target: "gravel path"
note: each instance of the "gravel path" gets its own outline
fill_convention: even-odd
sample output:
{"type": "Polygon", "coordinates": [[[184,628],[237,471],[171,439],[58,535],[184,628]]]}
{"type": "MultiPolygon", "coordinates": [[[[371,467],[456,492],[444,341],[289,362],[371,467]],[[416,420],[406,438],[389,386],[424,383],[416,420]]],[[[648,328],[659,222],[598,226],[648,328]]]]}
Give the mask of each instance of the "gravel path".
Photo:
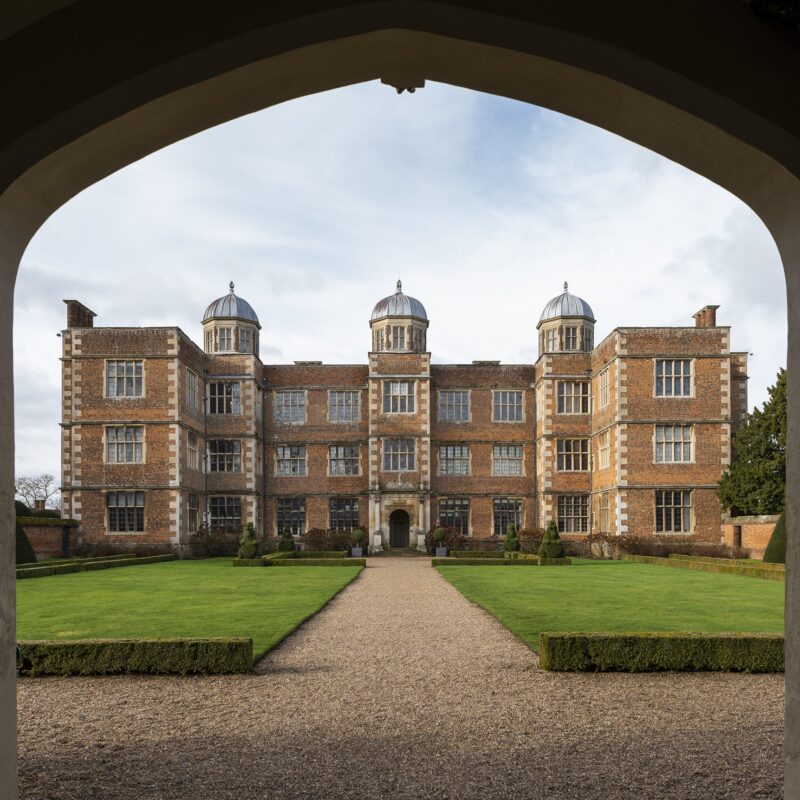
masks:
{"type": "Polygon", "coordinates": [[[243,800],[297,798],[452,798],[463,800],[505,798],[678,800],[782,797],[783,677],[716,674],[571,675],[539,672],[535,655],[488,615],[467,601],[431,568],[427,559],[379,558],[320,614],[261,662],[256,675],[213,678],[118,677],[20,680],[19,687],[21,796],[22,800],[243,800]]]}

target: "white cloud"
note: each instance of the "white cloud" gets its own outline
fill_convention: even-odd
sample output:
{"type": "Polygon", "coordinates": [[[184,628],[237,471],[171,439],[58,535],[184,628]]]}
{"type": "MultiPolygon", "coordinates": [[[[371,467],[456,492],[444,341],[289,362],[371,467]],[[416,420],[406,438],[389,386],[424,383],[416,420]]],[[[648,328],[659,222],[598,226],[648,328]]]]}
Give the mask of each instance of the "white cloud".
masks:
{"type": "Polygon", "coordinates": [[[208,302],[224,293],[230,279],[257,310],[263,326],[262,349],[267,360],[319,359],[334,363],[364,363],[369,343],[368,317],[372,307],[402,277],[406,290],[423,301],[431,319],[429,345],[437,362],[468,362],[479,357],[528,362],[536,357],[536,323],[542,307],[565,281],[594,307],[600,337],[618,325],[692,325],[691,314],[707,303],[721,303],[719,322],[733,325],[733,347],[754,352],[750,403],[761,402],[785,356],[786,323],[783,281],[775,245],[753,213],[728,193],[671,162],[601,130],[536,107],[436,84],[406,96],[373,82],[297,100],[221,126],[153,154],[80,194],[48,221],[26,252],[16,294],[17,472],[59,471],[59,329],[64,325],[63,297],[76,297],[98,313],[98,325],[178,325],[199,341],[201,315],[208,302]]]}

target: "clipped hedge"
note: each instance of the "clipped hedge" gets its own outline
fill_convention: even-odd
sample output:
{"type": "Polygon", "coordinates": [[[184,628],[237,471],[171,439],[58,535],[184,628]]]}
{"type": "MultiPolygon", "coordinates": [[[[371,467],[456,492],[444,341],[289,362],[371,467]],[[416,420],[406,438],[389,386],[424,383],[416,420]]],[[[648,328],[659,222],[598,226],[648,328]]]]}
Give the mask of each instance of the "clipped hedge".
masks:
{"type": "Polygon", "coordinates": [[[79,525],[78,521],[73,519],[54,517],[26,516],[18,516],[17,520],[21,525],[26,526],[71,527],[75,527],[79,525]]]}
{"type": "Polygon", "coordinates": [[[279,560],[283,560],[288,559],[292,557],[292,553],[289,551],[278,551],[262,556],[261,558],[265,566],[269,566],[271,562],[279,560]]]}
{"type": "Polygon", "coordinates": [[[17,565],[18,570],[36,567],[51,567],[65,565],[91,563],[89,562],[128,559],[134,557],[129,554],[123,554],[115,556],[99,556],[87,558],[75,558],[49,559],[41,561],[36,564],[24,565],[17,565]]]}
{"type": "Polygon", "coordinates": [[[237,567],[263,567],[267,565],[264,560],[260,558],[243,559],[237,558],[232,560],[232,566],[237,567]]]}
{"type": "Polygon", "coordinates": [[[767,563],[759,561],[743,560],[739,560],[727,558],[721,558],[705,556],[697,556],[674,554],[670,554],[669,558],[674,559],[696,561],[707,563],[719,563],[743,567],[750,567],[760,569],[767,569],[781,572],[785,572],[785,565],[777,563],[767,563]]]}
{"type": "Polygon", "coordinates": [[[177,556],[173,554],[158,555],[138,557],[133,557],[126,559],[117,559],[97,561],[92,561],[82,565],[82,570],[89,571],[112,568],[164,562],[176,560],[177,556]]]}
{"type": "Polygon", "coordinates": [[[16,577],[19,579],[41,577],[120,567],[176,560],[175,553],[152,556],[120,558],[116,557],[94,560],[76,560],[52,565],[50,564],[39,566],[24,566],[16,569],[16,577]]]}
{"type": "Polygon", "coordinates": [[[501,550],[452,550],[449,555],[454,558],[466,558],[470,559],[483,558],[490,558],[503,559],[507,554],[501,550]]]}
{"type": "Polygon", "coordinates": [[[19,674],[27,676],[54,675],[98,675],[128,673],[163,674],[218,674],[251,672],[253,665],[253,652],[252,639],[240,638],[210,638],[206,639],[145,639],[41,641],[19,641],[17,664],[19,674]]]}
{"type": "Polygon", "coordinates": [[[538,566],[538,558],[535,557],[531,559],[521,558],[449,558],[434,558],[431,560],[432,566],[493,566],[497,567],[508,566],[538,566]]]}
{"type": "Polygon", "coordinates": [[[724,563],[711,563],[702,561],[677,558],[665,558],[648,556],[624,555],[622,560],[631,562],[655,564],[687,569],[692,569],[712,573],[730,574],[745,577],[753,577],[779,581],[785,581],[785,572],[773,569],[766,569],[759,565],[740,562],[724,563]]]}
{"type": "Polygon", "coordinates": [[[538,562],[540,566],[564,566],[571,565],[572,562],[570,557],[549,558],[539,557],[538,562]]]}
{"type": "Polygon", "coordinates": [[[17,517],[15,528],[15,562],[17,565],[28,564],[36,564],[37,558],[34,550],[23,527],[17,517]]]}
{"type": "Polygon", "coordinates": [[[553,671],[613,671],[636,672],[671,671],[784,672],[784,637],[779,634],[658,632],[650,633],[633,633],[541,633],[540,638],[540,668],[553,671]]]}
{"type": "Polygon", "coordinates": [[[780,564],[785,564],[786,558],[786,530],[785,526],[786,514],[784,510],[779,517],[763,555],[763,561],[767,563],[780,564]]]}
{"type": "Polygon", "coordinates": [[[306,551],[296,551],[292,554],[290,554],[292,558],[300,558],[305,559],[314,558],[337,559],[347,558],[349,555],[349,551],[345,550],[341,551],[306,551]]]}
{"type": "Polygon", "coordinates": [[[340,559],[326,558],[312,558],[308,559],[300,558],[292,558],[290,559],[278,559],[266,563],[271,563],[271,566],[278,567],[312,566],[325,567],[344,567],[355,566],[366,567],[366,558],[344,558],[340,559]]]}

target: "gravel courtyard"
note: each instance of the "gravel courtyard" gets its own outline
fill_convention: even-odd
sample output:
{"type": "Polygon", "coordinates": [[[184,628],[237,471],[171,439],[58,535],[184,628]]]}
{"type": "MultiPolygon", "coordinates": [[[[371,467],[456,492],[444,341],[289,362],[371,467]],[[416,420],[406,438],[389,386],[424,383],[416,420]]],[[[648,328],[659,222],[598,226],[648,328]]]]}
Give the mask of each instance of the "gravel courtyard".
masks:
{"type": "Polygon", "coordinates": [[[200,678],[139,677],[20,679],[18,692],[21,799],[26,800],[192,800],[314,798],[545,798],[559,800],[781,798],[782,790],[783,676],[708,674],[623,675],[551,674],[538,671],[536,656],[488,615],[467,601],[431,568],[429,558],[371,558],[369,567],[323,611],[259,663],[256,675],[200,678]]]}

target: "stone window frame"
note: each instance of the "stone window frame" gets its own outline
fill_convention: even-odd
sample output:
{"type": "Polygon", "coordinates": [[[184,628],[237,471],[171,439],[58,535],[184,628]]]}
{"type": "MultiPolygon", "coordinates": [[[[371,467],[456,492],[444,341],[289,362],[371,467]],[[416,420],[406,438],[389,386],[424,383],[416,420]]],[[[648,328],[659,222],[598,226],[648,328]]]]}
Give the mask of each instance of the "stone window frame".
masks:
{"type": "Polygon", "coordinates": [[[130,490],[120,489],[105,492],[106,521],[106,530],[108,534],[137,534],[146,532],[145,500],[145,492],[141,490],[130,490]],[[120,514],[119,509],[125,509],[124,513],[120,514]],[[133,510],[132,514],[127,512],[133,510]]]}
{"type": "Polygon", "coordinates": [[[278,536],[282,535],[283,529],[289,527],[293,536],[301,536],[305,534],[307,523],[307,506],[305,497],[290,496],[292,497],[277,497],[275,505],[275,531],[278,536]]]}
{"type": "Polygon", "coordinates": [[[660,399],[693,399],[695,395],[695,358],[653,358],[653,397],[660,399]],[[659,394],[659,380],[665,381],[668,377],[671,381],[672,394],[665,393],[666,383],[662,383],[661,391],[659,394]],[[683,366],[679,375],[674,372],[676,363],[688,364],[688,376],[683,371],[683,366]],[[667,363],[671,364],[671,374],[667,377],[665,367],[662,367],[662,374],[659,376],[659,364],[666,365],[667,363]],[[674,393],[676,379],[681,381],[681,393],[677,394],[674,393]],[[687,378],[689,387],[688,392],[683,392],[687,378]]]}
{"type": "Polygon", "coordinates": [[[211,380],[206,385],[206,393],[208,404],[208,414],[215,416],[241,416],[241,382],[228,380],[211,380]],[[223,387],[222,394],[218,394],[219,386],[223,387]],[[223,410],[217,410],[221,403],[223,410]],[[212,392],[212,387],[216,387],[217,391],[212,392]]]}
{"type": "MultiPolygon", "coordinates": [[[[492,389],[492,402],[491,419],[492,423],[505,424],[520,424],[526,422],[526,414],[525,391],[522,389],[498,389],[492,389]],[[496,415],[496,410],[498,406],[497,396],[504,394],[516,394],[520,395],[519,411],[520,415],[520,419],[498,419],[496,415]]],[[[507,399],[505,403],[501,402],[500,407],[505,407],[509,409],[518,407],[516,403],[512,405],[507,399]]]]}
{"type": "Polygon", "coordinates": [[[654,490],[654,533],[672,535],[677,533],[692,535],[695,530],[695,522],[693,490],[678,488],[666,488],[654,490]],[[680,503],[675,502],[677,495],[680,495],[680,503]],[[676,517],[676,510],[679,510],[679,517],[676,517]]]}
{"type": "Polygon", "coordinates": [[[589,447],[589,439],[585,437],[556,438],[556,472],[586,472],[590,470],[589,447]],[[575,466],[577,460],[578,466],[575,466]]]}
{"type": "Polygon", "coordinates": [[[695,425],[691,423],[677,422],[675,423],[654,423],[653,428],[653,463],[661,465],[695,464],[695,425]],[[672,457],[678,454],[680,458],[667,459],[668,448],[671,452],[672,457]],[[681,439],[675,438],[676,430],[680,430],[681,439]],[[671,430],[671,439],[667,438],[667,430],[671,430]],[[659,441],[659,430],[663,431],[661,440],[659,441]],[[688,438],[683,437],[688,429],[688,438]],[[687,452],[688,447],[688,458],[683,457],[687,452]]]}
{"type": "Polygon", "coordinates": [[[200,515],[199,510],[200,506],[199,501],[199,495],[195,493],[188,493],[187,498],[187,527],[190,534],[196,532],[200,525],[200,515]]]}
{"type": "Polygon", "coordinates": [[[472,421],[472,406],[471,389],[460,389],[448,388],[448,389],[437,389],[437,422],[452,424],[464,424],[472,421]],[[457,419],[443,416],[443,399],[445,400],[444,405],[445,410],[449,407],[453,409],[459,408],[462,409],[466,408],[466,417],[457,419]],[[448,403],[444,396],[456,394],[466,395],[466,402],[465,404],[462,397],[460,402],[456,403],[448,403]]]}
{"type": "Polygon", "coordinates": [[[589,494],[563,494],[558,496],[557,503],[557,524],[559,533],[587,533],[589,525],[589,494]]]}
{"type": "Polygon", "coordinates": [[[492,445],[492,456],[491,475],[499,477],[525,477],[525,460],[524,445],[511,442],[499,442],[492,445]],[[519,455],[511,454],[511,449],[519,451],[519,455]],[[519,471],[512,471],[513,465],[518,465],[519,471]]]}
{"type": "Polygon", "coordinates": [[[200,449],[201,437],[195,432],[191,430],[187,430],[187,468],[200,471],[201,467],[200,454],[200,449]],[[192,437],[194,437],[194,444],[192,441],[192,437]],[[191,456],[194,452],[194,458],[191,456]]]}
{"type": "Polygon", "coordinates": [[[606,491],[599,494],[598,513],[598,526],[597,531],[601,533],[610,533],[610,491],[606,491]]]}
{"type": "Polygon", "coordinates": [[[416,472],[416,439],[413,437],[400,437],[387,437],[382,439],[382,448],[383,452],[382,465],[382,472],[391,472],[395,473],[416,472]],[[391,458],[395,458],[398,466],[394,467],[386,465],[391,463],[391,458]],[[397,450],[393,452],[387,448],[397,443],[397,450]],[[403,444],[410,443],[410,449],[401,449],[403,444]],[[400,465],[405,458],[405,466],[400,465]]]}
{"type": "Polygon", "coordinates": [[[581,338],[581,326],[577,325],[565,325],[562,329],[563,350],[566,352],[578,352],[581,338]]]}
{"type": "Polygon", "coordinates": [[[553,353],[558,352],[559,338],[559,331],[556,327],[547,329],[544,334],[545,353],[553,353]]]}
{"type": "Polygon", "coordinates": [[[361,421],[361,397],[362,393],[360,389],[327,389],[327,404],[328,422],[332,424],[349,424],[356,423],[361,421]],[[354,409],[354,415],[350,418],[335,418],[332,414],[332,409],[337,408],[337,414],[339,409],[346,409],[347,403],[341,404],[337,402],[334,406],[333,395],[348,395],[356,395],[356,400],[355,404],[351,403],[349,408],[354,409]]]}
{"type": "Polygon", "coordinates": [[[352,531],[360,527],[360,505],[358,497],[344,496],[331,496],[329,500],[328,508],[329,528],[335,530],[352,531]],[[343,524],[338,524],[337,517],[341,517],[343,524]],[[342,507],[335,509],[333,505],[338,505],[342,507]]]}
{"type": "Polygon", "coordinates": [[[606,365],[598,374],[599,381],[598,392],[598,409],[605,408],[610,404],[610,367],[606,365]]]}
{"type": "Polygon", "coordinates": [[[407,351],[406,340],[406,325],[391,325],[392,345],[391,350],[395,352],[403,352],[407,351]]]}
{"type": "Polygon", "coordinates": [[[328,445],[328,476],[333,478],[346,477],[357,477],[361,475],[361,457],[360,445],[344,443],[338,444],[328,445]],[[333,453],[334,450],[355,450],[355,455],[343,453],[333,453]],[[348,461],[352,467],[352,462],[355,462],[356,472],[347,471],[348,461]],[[334,470],[333,465],[341,463],[344,471],[334,470]]]}
{"type": "Polygon", "coordinates": [[[437,475],[441,476],[460,477],[469,476],[472,474],[471,465],[471,449],[469,444],[439,444],[437,447],[437,475]],[[464,471],[459,471],[456,465],[462,464],[464,471]],[[443,458],[443,451],[453,450],[452,454],[445,452],[443,458]],[[457,449],[461,453],[455,453],[457,449]]]}
{"type": "Polygon", "coordinates": [[[497,536],[506,536],[508,522],[514,522],[517,532],[524,527],[524,498],[512,497],[496,497],[492,498],[492,535],[497,536]],[[513,514],[513,520],[509,517],[513,514]]]}
{"type": "Polygon", "coordinates": [[[440,526],[453,528],[465,536],[471,536],[470,513],[470,502],[469,498],[461,497],[440,497],[437,501],[437,525],[440,526]],[[443,506],[451,506],[448,508],[443,508],[443,506]]]}
{"type": "Polygon", "coordinates": [[[416,380],[382,380],[382,413],[392,415],[416,414],[416,380]],[[406,393],[400,391],[402,387],[406,387],[406,393]],[[396,386],[398,392],[393,391],[396,386]]]}
{"type": "Polygon", "coordinates": [[[146,380],[145,359],[105,359],[103,379],[104,391],[104,399],[115,400],[121,400],[140,399],[146,397],[146,380]],[[123,394],[116,393],[116,382],[113,394],[110,390],[112,381],[123,380],[123,394]],[[119,364],[125,364],[123,376],[118,376],[116,372],[119,364]],[[129,379],[133,380],[133,393],[127,393],[129,379]],[[133,364],[133,375],[129,377],[127,373],[129,364],[133,364]],[[110,364],[115,364],[114,370],[115,376],[110,377],[110,364]],[[137,364],[140,374],[136,375],[137,369],[137,364]]]}
{"type": "Polygon", "coordinates": [[[573,416],[586,415],[591,413],[590,395],[590,383],[588,380],[572,379],[558,379],[556,382],[556,413],[559,415],[568,415],[573,416]],[[574,409],[576,402],[581,409],[585,406],[585,410],[567,410],[566,409],[568,405],[574,409]],[[568,395],[566,390],[568,386],[572,388],[572,393],[568,395]],[[581,387],[578,393],[575,392],[576,387],[581,387]]]}
{"type": "Polygon", "coordinates": [[[104,463],[108,465],[121,465],[146,464],[146,426],[142,424],[114,424],[103,426],[103,441],[104,463]],[[127,456],[127,447],[130,443],[134,454],[133,459],[118,460],[115,456],[113,460],[109,457],[112,446],[117,454],[122,447],[123,454],[127,456]],[[116,440],[117,433],[114,434],[115,442],[111,441],[109,434],[111,430],[118,431],[123,431],[123,441],[116,440]],[[132,440],[128,440],[126,434],[128,430],[134,431],[132,440]],[[137,446],[141,456],[138,460],[135,458],[137,446]],[[140,432],[141,438],[136,439],[136,431],[140,432]]]}
{"type": "Polygon", "coordinates": [[[308,477],[308,447],[304,444],[300,445],[296,444],[288,444],[286,445],[277,445],[275,449],[274,476],[285,478],[308,477]]]}
{"type": "Polygon", "coordinates": [[[278,425],[293,425],[297,426],[306,424],[308,413],[308,398],[306,389],[273,389],[273,422],[278,425]],[[298,410],[302,410],[302,418],[299,417],[298,410]],[[295,402],[298,398],[302,398],[302,403],[295,402]]]}
{"type": "Polygon", "coordinates": [[[226,325],[224,326],[215,326],[216,340],[217,345],[216,352],[227,353],[236,352],[234,348],[234,335],[235,327],[226,325]]]}
{"type": "Polygon", "coordinates": [[[207,500],[207,506],[209,525],[210,530],[222,530],[234,532],[241,534],[243,505],[241,496],[237,495],[210,495],[207,500]],[[216,517],[220,520],[220,509],[224,512],[223,518],[231,522],[226,521],[224,525],[214,524],[215,512],[216,505],[216,517]],[[229,509],[234,510],[234,512],[238,505],[238,515],[235,513],[229,513],[229,509]]]}
{"type": "Polygon", "coordinates": [[[611,435],[610,429],[606,429],[598,434],[598,469],[605,469],[610,467],[611,435]]]}
{"type": "Polygon", "coordinates": [[[255,332],[252,328],[239,326],[237,329],[237,347],[236,351],[241,354],[252,354],[256,353],[255,344],[256,339],[255,332]]]}
{"type": "Polygon", "coordinates": [[[199,410],[199,375],[191,369],[187,367],[186,372],[186,401],[189,408],[195,411],[199,410]]]}
{"type": "Polygon", "coordinates": [[[214,437],[206,440],[208,473],[242,473],[243,449],[241,439],[231,438],[222,438],[214,437]]]}

